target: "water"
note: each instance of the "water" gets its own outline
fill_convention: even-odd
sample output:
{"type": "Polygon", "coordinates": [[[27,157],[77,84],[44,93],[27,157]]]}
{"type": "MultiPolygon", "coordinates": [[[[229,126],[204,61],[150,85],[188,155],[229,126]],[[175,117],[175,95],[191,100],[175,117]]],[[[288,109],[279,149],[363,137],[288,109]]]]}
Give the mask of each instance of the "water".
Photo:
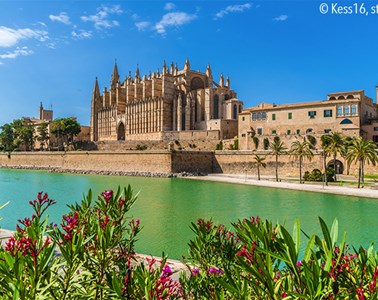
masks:
{"type": "Polygon", "coordinates": [[[69,211],[65,205],[80,201],[90,187],[96,195],[105,189],[115,189],[130,184],[135,192],[140,191],[139,199],[129,213],[141,221],[143,228],[137,243],[137,252],[161,256],[163,251],[171,258],[178,259],[187,254],[187,244],[193,236],[189,226],[199,218],[211,218],[217,223],[230,224],[240,218],[255,216],[286,223],[290,232],[296,217],[300,219],[302,228],[308,233],[320,233],[318,219],[320,215],[330,226],[335,217],[339,222],[340,236],[346,231],[348,244],[368,246],[373,241],[378,241],[378,231],[376,227],[376,218],[378,211],[378,200],[373,199],[296,191],[184,179],[150,178],[88,175],[54,174],[42,171],[0,170],[0,204],[10,201],[8,205],[0,211],[0,215],[3,219],[0,223],[1,227],[14,230],[17,220],[31,215],[32,211],[28,203],[40,191],[45,191],[58,202],[49,211],[51,221],[60,223],[61,215],[69,211]]]}

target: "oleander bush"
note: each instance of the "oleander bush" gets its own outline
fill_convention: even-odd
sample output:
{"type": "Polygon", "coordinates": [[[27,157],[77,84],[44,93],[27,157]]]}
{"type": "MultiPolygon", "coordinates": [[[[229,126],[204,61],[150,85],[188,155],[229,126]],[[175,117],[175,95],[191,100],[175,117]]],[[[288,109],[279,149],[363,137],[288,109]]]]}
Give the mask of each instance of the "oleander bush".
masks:
{"type": "Polygon", "coordinates": [[[322,235],[308,235],[301,230],[299,220],[295,221],[291,235],[285,227],[257,217],[238,221],[229,228],[201,218],[190,226],[195,236],[189,243],[188,257],[184,259],[187,269],[180,274],[179,280],[174,280],[171,268],[167,265],[165,257],[158,261],[154,258],[137,259],[134,248],[137,236],[141,229],[139,220],[129,217],[128,212],[136,200],[130,187],[120,190],[103,192],[95,200],[90,190],[81,203],[69,206],[70,212],[62,217],[61,224],[50,224],[46,215],[48,208],[55,203],[47,194],[39,193],[36,200],[29,201],[34,210],[32,217],[19,220],[16,233],[0,249],[0,299],[158,299],[368,299],[378,299],[378,256],[372,245],[367,249],[349,247],[345,242],[345,233],[338,243],[338,221],[334,221],[330,230],[323,220],[319,218],[322,235]]]}

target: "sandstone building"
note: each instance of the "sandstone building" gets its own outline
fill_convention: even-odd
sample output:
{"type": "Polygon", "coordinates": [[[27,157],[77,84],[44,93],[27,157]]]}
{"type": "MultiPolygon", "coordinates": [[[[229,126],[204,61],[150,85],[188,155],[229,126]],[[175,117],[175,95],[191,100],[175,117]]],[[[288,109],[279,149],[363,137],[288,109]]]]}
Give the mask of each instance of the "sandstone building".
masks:
{"type": "Polygon", "coordinates": [[[218,84],[214,81],[210,65],[207,66],[205,73],[198,71],[191,70],[188,58],[183,69],[179,70],[177,65],[171,64],[169,68],[164,61],[162,72],[157,71],[141,77],[138,67],[134,77],[129,73],[122,83],[115,63],[109,89],[104,88],[101,95],[97,79],[94,86],[91,103],[90,135],[92,141],[141,140],[153,140],[164,141],[201,139],[212,140],[228,139],[237,136],[238,124],[238,115],[242,108],[243,102],[238,100],[235,92],[230,87],[230,80],[221,76],[218,84]]]}
{"type": "MultiPolygon", "coordinates": [[[[241,150],[254,150],[256,147],[256,139],[259,140],[258,146],[259,150],[264,148],[264,140],[273,141],[274,136],[279,136],[289,149],[291,143],[300,137],[307,135],[311,135],[318,138],[322,135],[332,132],[337,132],[347,136],[351,136],[356,137],[361,136],[378,142],[378,106],[372,99],[366,96],[364,90],[358,90],[356,91],[333,93],[328,95],[326,100],[291,104],[278,105],[263,103],[255,107],[243,110],[239,115],[239,145],[241,150]]],[[[377,98],[378,96],[378,86],[377,88],[377,98]]]]}

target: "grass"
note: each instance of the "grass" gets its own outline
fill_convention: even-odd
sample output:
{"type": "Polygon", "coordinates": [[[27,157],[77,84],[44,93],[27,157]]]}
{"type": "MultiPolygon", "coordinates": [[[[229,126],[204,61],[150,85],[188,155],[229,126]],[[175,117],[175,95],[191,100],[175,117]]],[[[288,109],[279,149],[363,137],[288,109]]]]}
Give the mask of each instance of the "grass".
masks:
{"type": "Polygon", "coordinates": [[[378,174],[365,174],[365,176],[364,174],[365,178],[374,179],[378,179],[378,174]]]}

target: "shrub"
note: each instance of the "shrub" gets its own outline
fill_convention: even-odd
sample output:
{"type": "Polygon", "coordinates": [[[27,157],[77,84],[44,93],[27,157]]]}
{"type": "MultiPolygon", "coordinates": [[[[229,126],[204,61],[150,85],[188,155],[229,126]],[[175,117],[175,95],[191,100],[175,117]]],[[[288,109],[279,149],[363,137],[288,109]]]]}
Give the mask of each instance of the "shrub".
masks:
{"type": "Polygon", "coordinates": [[[71,211],[62,217],[61,225],[49,224],[44,212],[56,202],[49,198],[47,194],[39,193],[37,199],[29,202],[34,211],[33,217],[19,221],[16,233],[6,243],[0,252],[0,271],[2,275],[0,283],[0,291],[1,299],[155,299],[168,299],[178,294],[178,285],[172,281],[170,269],[165,264],[165,258],[159,265],[155,262],[136,263],[134,248],[137,234],[141,231],[139,221],[128,217],[127,213],[136,200],[130,186],[122,191],[104,191],[97,199],[93,199],[91,190],[81,203],[70,206],[71,211]],[[57,247],[62,255],[55,256],[54,252],[57,247]]]}
{"type": "Polygon", "coordinates": [[[315,147],[317,142],[316,138],[312,135],[307,135],[306,137],[309,143],[311,144],[313,150],[315,147]]]}
{"type": "Polygon", "coordinates": [[[221,141],[217,144],[216,145],[216,150],[223,150],[223,142],[221,141]]]}
{"type": "Polygon", "coordinates": [[[264,150],[268,150],[269,149],[269,145],[270,143],[268,138],[264,138],[263,142],[264,150]]]}
{"type": "Polygon", "coordinates": [[[230,144],[229,149],[230,150],[239,150],[238,142],[238,138],[236,135],[234,138],[233,144],[230,144]]]}
{"type": "Polygon", "coordinates": [[[136,150],[146,150],[148,148],[147,145],[143,144],[142,145],[138,144],[137,143],[136,150]]]}
{"type": "Polygon", "coordinates": [[[259,145],[259,141],[258,137],[254,136],[253,135],[252,139],[254,143],[255,147],[256,151],[257,150],[259,145]]]}
{"type": "MultiPolygon", "coordinates": [[[[307,171],[305,172],[303,177],[304,181],[314,181],[319,182],[323,181],[324,174],[318,169],[313,169],[312,172],[307,171]]],[[[326,171],[327,181],[329,182],[334,181],[333,176],[334,172],[333,168],[329,167],[328,167],[326,171]]]]}

